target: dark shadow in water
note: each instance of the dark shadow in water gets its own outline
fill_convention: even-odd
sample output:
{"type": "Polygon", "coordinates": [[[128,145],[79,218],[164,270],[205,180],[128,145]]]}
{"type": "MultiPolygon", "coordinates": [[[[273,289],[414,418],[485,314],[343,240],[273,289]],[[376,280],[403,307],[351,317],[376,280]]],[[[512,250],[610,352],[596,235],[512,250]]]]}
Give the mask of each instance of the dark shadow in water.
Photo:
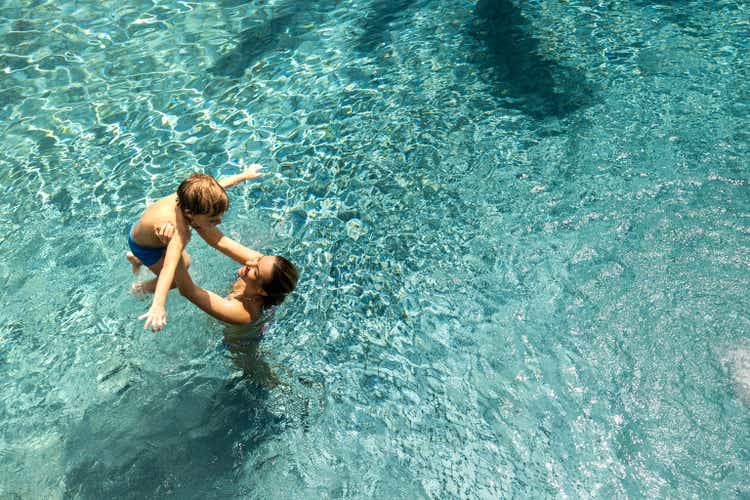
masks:
{"type": "MultiPolygon", "coordinates": [[[[245,70],[267,55],[280,49],[294,49],[302,42],[310,27],[323,22],[325,13],[335,8],[338,2],[334,0],[320,0],[312,3],[289,1],[275,5],[271,14],[265,20],[259,19],[251,26],[239,33],[236,46],[221,56],[209,70],[213,74],[234,78],[238,78],[244,75],[245,70]]],[[[371,52],[388,39],[390,26],[408,13],[413,4],[422,3],[415,0],[373,0],[364,17],[363,32],[356,42],[357,49],[361,52],[371,52]]],[[[245,2],[241,0],[223,0],[230,6],[245,2]]]]}
{"type": "Polygon", "coordinates": [[[256,0],[220,0],[219,5],[223,8],[232,8],[247,4],[253,3],[256,0]]]}
{"type": "Polygon", "coordinates": [[[337,2],[333,0],[320,0],[316,2],[299,2],[295,0],[288,1],[274,5],[271,11],[267,8],[258,12],[258,18],[253,21],[253,25],[239,33],[236,46],[220,57],[209,71],[214,74],[234,78],[238,78],[244,75],[245,70],[253,65],[263,57],[282,49],[294,49],[304,40],[306,35],[324,20],[323,14],[336,6],[337,2]]]}
{"type": "Polygon", "coordinates": [[[287,0],[286,2],[275,4],[269,13],[269,7],[258,13],[258,17],[249,28],[243,30],[238,36],[238,41],[234,48],[219,58],[209,71],[217,75],[227,76],[231,78],[238,78],[245,74],[245,70],[257,62],[264,56],[281,49],[293,49],[303,42],[307,33],[314,31],[323,20],[322,14],[335,6],[337,2],[333,0],[320,0],[316,2],[299,2],[295,0],[287,0]],[[261,19],[262,13],[266,13],[265,19],[261,19]]]}
{"type": "Polygon", "coordinates": [[[241,370],[246,378],[264,389],[273,389],[281,382],[268,363],[262,356],[260,348],[266,323],[260,325],[240,326],[229,325],[224,328],[224,344],[227,349],[227,356],[237,368],[241,370]]]}
{"type": "Polygon", "coordinates": [[[256,63],[260,58],[266,54],[282,48],[293,48],[301,42],[299,37],[302,21],[302,11],[297,8],[287,7],[276,12],[269,19],[258,22],[249,28],[242,31],[238,36],[239,40],[236,46],[219,58],[209,70],[213,74],[234,78],[242,77],[246,69],[256,63]]]}
{"type": "Polygon", "coordinates": [[[639,2],[643,7],[652,7],[656,9],[660,12],[662,17],[666,20],[682,27],[686,26],[690,24],[690,17],[687,13],[693,11],[696,7],[696,3],[683,0],[647,0],[639,2]]]}
{"type": "Polygon", "coordinates": [[[225,381],[197,376],[184,380],[164,380],[161,375],[144,373],[132,368],[120,371],[116,376],[127,380],[117,397],[88,409],[80,423],[68,434],[65,452],[66,463],[73,465],[66,473],[66,497],[85,498],[158,498],[173,495],[178,498],[200,498],[208,492],[213,480],[231,480],[232,474],[242,468],[247,451],[282,431],[286,424],[282,418],[269,412],[266,403],[268,392],[243,377],[225,381]]]}
{"type": "Polygon", "coordinates": [[[563,117],[591,103],[593,92],[592,87],[580,72],[539,55],[539,41],[531,34],[532,27],[516,3],[510,0],[479,0],[474,11],[473,35],[487,47],[488,61],[492,76],[497,82],[498,90],[509,99],[508,105],[536,118],[543,118],[551,116],[563,117]]]}
{"type": "Polygon", "coordinates": [[[722,17],[732,17],[737,16],[746,20],[747,16],[742,14],[743,9],[742,2],[706,2],[695,0],[642,0],[635,4],[651,10],[648,17],[653,17],[655,13],[664,20],[674,24],[689,33],[705,35],[707,29],[711,30],[711,17],[720,12],[722,17]]]}
{"type": "Polygon", "coordinates": [[[414,2],[414,0],[373,0],[373,1],[366,15],[362,26],[363,32],[358,39],[356,43],[357,50],[361,52],[371,52],[388,40],[389,27],[396,21],[407,13],[409,8],[414,2]]]}

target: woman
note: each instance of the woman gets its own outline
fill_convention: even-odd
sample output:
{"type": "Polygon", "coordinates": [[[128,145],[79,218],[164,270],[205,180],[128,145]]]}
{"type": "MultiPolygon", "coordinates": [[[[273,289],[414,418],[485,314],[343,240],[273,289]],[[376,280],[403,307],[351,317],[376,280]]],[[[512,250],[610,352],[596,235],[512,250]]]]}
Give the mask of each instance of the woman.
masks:
{"type": "MultiPolygon", "coordinates": [[[[283,257],[263,255],[225,236],[214,226],[203,226],[194,228],[208,244],[240,263],[246,264],[237,271],[239,278],[232,287],[229,295],[223,298],[212,292],[205,290],[193,282],[187,269],[189,263],[181,258],[175,272],[175,281],[181,294],[211,316],[232,325],[251,325],[266,322],[273,307],[279,304],[295,289],[299,275],[293,264],[283,257]]],[[[168,243],[175,233],[175,228],[170,222],[155,229],[156,236],[164,243],[168,243]]]]}
{"type": "Polygon", "coordinates": [[[237,271],[239,277],[232,286],[230,293],[224,298],[195,284],[182,260],[176,270],[175,279],[181,294],[211,316],[229,324],[224,331],[224,342],[235,365],[243,371],[244,375],[267,389],[275,387],[279,382],[269,365],[260,357],[259,344],[269,320],[273,317],[274,310],[296,287],[298,273],[293,264],[283,257],[262,255],[237,243],[235,249],[238,256],[242,255],[246,258],[245,265],[237,271]]]}
{"type": "Polygon", "coordinates": [[[288,294],[292,292],[296,286],[298,274],[293,264],[283,257],[264,255],[245,248],[248,255],[244,266],[237,271],[239,277],[232,287],[228,296],[222,297],[195,284],[181,261],[177,268],[175,279],[181,294],[211,316],[232,325],[258,325],[267,321],[274,306],[281,304],[288,294]]]}
{"type": "MultiPolygon", "coordinates": [[[[270,388],[277,382],[268,365],[259,357],[258,344],[275,309],[295,288],[298,280],[298,272],[293,264],[282,256],[268,256],[252,250],[225,236],[214,227],[202,227],[195,229],[207,243],[238,262],[246,264],[236,272],[239,277],[226,297],[222,297],[195,284],[188,271],[186,262],[181,258],[175,271],[175,282],[181,294],[205,312],[229,325],[224,332],[224,341],[232,354],[236,365],[262,385],[270,388]]],[[[156,235],[166,245],[175,232],[172,224],[166,224],[156,229],[156,235]]]]}

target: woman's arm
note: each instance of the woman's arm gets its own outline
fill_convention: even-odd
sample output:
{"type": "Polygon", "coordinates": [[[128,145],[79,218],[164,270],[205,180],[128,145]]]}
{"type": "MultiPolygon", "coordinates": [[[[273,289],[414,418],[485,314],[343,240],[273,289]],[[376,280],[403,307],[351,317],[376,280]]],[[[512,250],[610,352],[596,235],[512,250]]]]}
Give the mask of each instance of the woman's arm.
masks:
{"type": "Polygon", "coordinates": [[[196,229],[196,232],[211,246],[215,248],[237,262],[244,265],[246,261],[256,259],[264,255],[254,250],[250,249],[226,236],[218,229],[215,227],[196,229]]]}
{"type": "Polygon", "coordinates": [[[242,304],[239,300],[227,300],[210,291],[204,289],[194,283],[181,259],[174,274],[181,294],[205,312],[215,318],[228,323],[235,324],[245,324],[249,323],[253,320],[252,315],[242,304]]]}

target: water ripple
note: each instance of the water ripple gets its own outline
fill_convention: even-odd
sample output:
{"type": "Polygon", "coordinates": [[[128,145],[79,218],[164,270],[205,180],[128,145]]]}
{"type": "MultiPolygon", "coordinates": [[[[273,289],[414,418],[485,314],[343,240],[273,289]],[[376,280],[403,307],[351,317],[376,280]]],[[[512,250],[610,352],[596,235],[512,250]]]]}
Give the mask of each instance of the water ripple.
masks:
{"type": "MultiPolygon", "coordinates": [[[[739,496],[747,495],[748,412],[746,371],[749,208],[747,158],[747,8],[738,2],[638,2],[595,5],[584,2],[319,2],[311,6],[288,0],[265,3],[224,0],[216,2],[12,2],[0,7],[0,127],[6,140],[0,148],[0,279],[4,309],[0,319],[0,419],[0,497],[274,496],[292,497],[739,496]],[[286,254],[301,270],[299,289],[285,304],[257,354],[279,385],[238,378],[237,360],[220,347],[222,327],[175,296],[169,299],[170,328],[159,336],[143,331],[135,318],[148,307],[127,294],[132,278],[123,258],[125,233],[146,203],[169,192],[193,170],[222,176],[257,160],[269,173],[263,181],[232,189],[226,234],[262,251],[286,254]]],[[[232,265],[199,243],[191,245],[194,278],[214,291],[226,290],[232,265]]]]}

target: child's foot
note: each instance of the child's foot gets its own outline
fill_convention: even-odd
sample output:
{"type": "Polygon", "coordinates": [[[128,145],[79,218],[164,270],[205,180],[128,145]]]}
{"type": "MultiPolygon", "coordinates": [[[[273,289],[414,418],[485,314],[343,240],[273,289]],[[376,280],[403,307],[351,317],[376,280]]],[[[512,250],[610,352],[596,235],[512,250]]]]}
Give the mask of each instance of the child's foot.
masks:
{"type": "Polygon", "coordinates": [[[142,282],[137,282],[132,284],[130,289],[131,291],[135,296],[138,300],[144,300],[146,297],[147,293],[144,289],[143,284],[142,282]]]}
{"type": "Polygon", "coordinates": [[[136,282],[131,285],[131,291],[135,294],[139,296],[150,294],[153,294],[155,291],[157,280],[153,279],[145,282],[136,282]]]}
{"type": "Polygon", "coordinates": [[[140,268],[142,264],[140,260],[131,252],[127,252],[126,256],[127,260],[132,264],[131,270],[133,274],[136,274],[140,268]]]}

